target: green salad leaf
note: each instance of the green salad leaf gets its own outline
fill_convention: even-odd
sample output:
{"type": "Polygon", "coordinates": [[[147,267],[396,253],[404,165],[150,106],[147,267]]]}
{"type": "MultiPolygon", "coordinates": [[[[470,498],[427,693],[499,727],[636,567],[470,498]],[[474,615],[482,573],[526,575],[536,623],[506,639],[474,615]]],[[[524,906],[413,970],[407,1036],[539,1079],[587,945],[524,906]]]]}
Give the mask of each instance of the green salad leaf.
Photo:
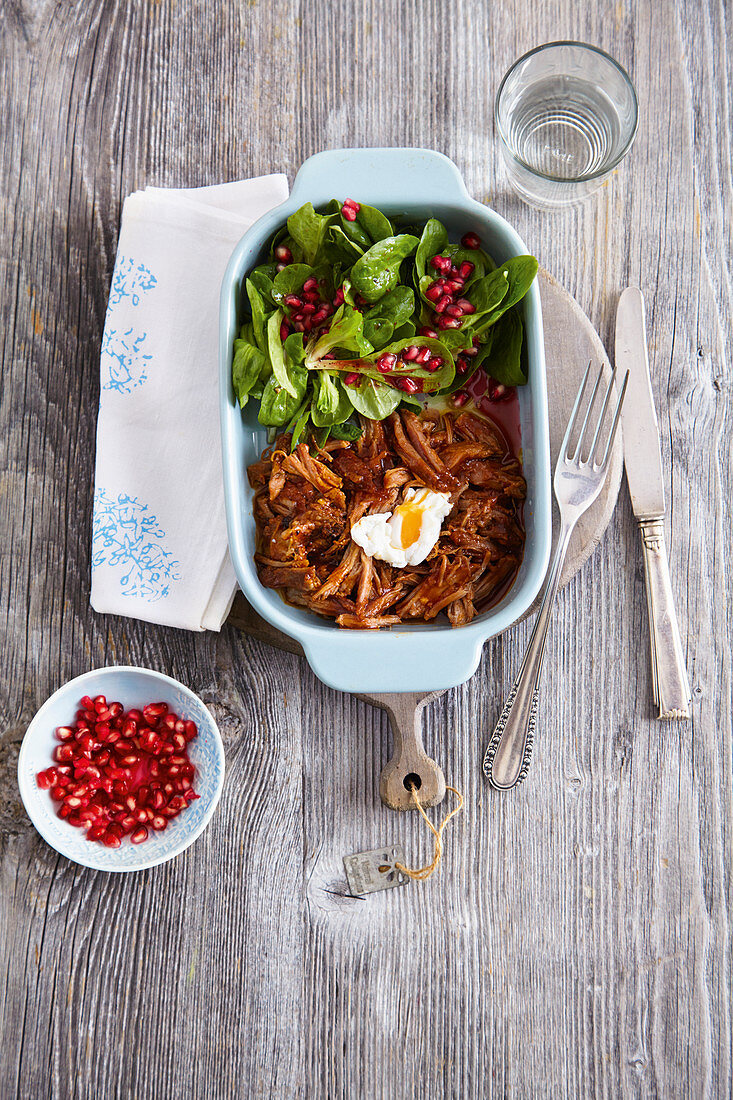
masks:
{"type": "Polygon", "coordinates": [[[433,256],[441,254],[448,244],[448,234],[444,225],[436,219],[432,218],[426,222],[416,251],[415,266],[418,281],[429,273],[427,268],[428,262],[433,256]]]}
{"type": "Polygon", "coordinates": [[[294,242],[298,245],[307,264],[313,265],[322,247],[332,216],[317,214],[314,209],[312,203],[308,202],[301,207],[287,219],[287,229],[294,242]]]}
{"type": "Polygon", "coordinates": [[[242,338],[235,339],[232,372],[234,390],[241,408],[244,408],[252,391],[259,379],[261,372],[266,365],[267,361],[265,357],[255,345],[242,338]]]}
{"type": "Polygon", "coordinates": [[[351,283],[359,294],[368,302],[375,302],[396,286],[399,279],[399,269],[402,262],[414,252],[419,242],[417,238],[408,233],[383,239],[376,243],[361,257],[355,263],[351,271],[351,283]]]}
{"type": "Polygon", "coordinates": [[[401,391],[373,377],[364,377],[358,386],[344,384],[344,388],[350,399],[355,410],[362,415],[370,419],[381,420],[390,415],[399,405],[403,395],[401,391]]]}

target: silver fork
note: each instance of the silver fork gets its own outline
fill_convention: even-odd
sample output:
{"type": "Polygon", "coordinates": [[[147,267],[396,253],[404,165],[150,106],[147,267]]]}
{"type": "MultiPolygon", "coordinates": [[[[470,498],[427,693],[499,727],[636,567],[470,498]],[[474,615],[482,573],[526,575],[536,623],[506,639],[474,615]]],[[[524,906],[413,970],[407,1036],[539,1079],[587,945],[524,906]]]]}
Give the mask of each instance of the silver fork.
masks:
{"type": "Polygon", "coordinates": [[[602,444],[604,424],[608,421],[608,413],[616,377],[614,368],[603,398],[590,445],[583,459],[586,442],[592,430],[591,417],[603,376],[603,368],[599,370],[580,430],[577,444],[571,456],[568,446],[578,424],[591,369],[590,362],[579,390],[561,448],[554,475],[554,490],[560,509],[561,527],[553,561],[535,625],[520,671],[512,687],[485,753],[483,769],[492,786],[498,789],[510,789],[526,777],[530,763],[538,708],[539,682],[549,621],[571,535],[578,520],[598,496],[605,479],[628,380],[627,371],[612,414],[606,443],[602,444]]]}

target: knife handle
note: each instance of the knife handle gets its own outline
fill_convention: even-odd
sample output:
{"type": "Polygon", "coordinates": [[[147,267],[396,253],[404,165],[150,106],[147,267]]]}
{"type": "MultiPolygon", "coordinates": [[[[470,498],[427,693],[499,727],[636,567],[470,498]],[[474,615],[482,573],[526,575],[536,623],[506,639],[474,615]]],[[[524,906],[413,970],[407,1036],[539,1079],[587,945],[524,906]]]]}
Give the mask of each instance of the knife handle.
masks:
{"type": "Polygon", "coordinates": [[[689,718],[690,691],[673,599],[665,540],[664,519],[638,520],[642,537],[648,610],[649,616],[654,697],[659,709],[659,719],[689,718]]]}

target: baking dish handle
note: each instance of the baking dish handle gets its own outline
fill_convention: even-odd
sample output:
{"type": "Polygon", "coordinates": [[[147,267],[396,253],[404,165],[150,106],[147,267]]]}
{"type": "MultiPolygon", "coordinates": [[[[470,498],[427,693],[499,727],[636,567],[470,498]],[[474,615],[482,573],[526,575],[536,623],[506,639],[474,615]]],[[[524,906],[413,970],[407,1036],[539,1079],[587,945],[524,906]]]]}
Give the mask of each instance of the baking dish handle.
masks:
{"type": "Polygon", "coordinates": [[[394,207],[396,191],[408,194],[410,206],[439,201],[455,202],[469,197],[462,176],[454,163],[442,154],[427,149],[399,148],[365,149],[326,150],[311,157],[303,163],[295,178],[291,198],[297,205],[310,201],[317,207],[333,198],[358,197],[368,179],[370,201],[374,206],[388,205],[394,207]]]}

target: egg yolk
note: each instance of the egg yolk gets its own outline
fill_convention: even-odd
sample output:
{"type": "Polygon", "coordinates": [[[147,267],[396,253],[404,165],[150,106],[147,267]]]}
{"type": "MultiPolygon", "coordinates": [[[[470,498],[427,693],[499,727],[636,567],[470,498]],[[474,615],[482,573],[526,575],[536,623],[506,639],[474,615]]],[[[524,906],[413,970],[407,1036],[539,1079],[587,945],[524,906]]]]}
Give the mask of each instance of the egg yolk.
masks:
{"type": "Polygon", "coordinates": [[[423,506],[425,497],[425,492],[412,500],[399,506],[394,512],[401,517],[401,545],[404,550],[419,540],[422,527],[424,510],[423,506]]]}

